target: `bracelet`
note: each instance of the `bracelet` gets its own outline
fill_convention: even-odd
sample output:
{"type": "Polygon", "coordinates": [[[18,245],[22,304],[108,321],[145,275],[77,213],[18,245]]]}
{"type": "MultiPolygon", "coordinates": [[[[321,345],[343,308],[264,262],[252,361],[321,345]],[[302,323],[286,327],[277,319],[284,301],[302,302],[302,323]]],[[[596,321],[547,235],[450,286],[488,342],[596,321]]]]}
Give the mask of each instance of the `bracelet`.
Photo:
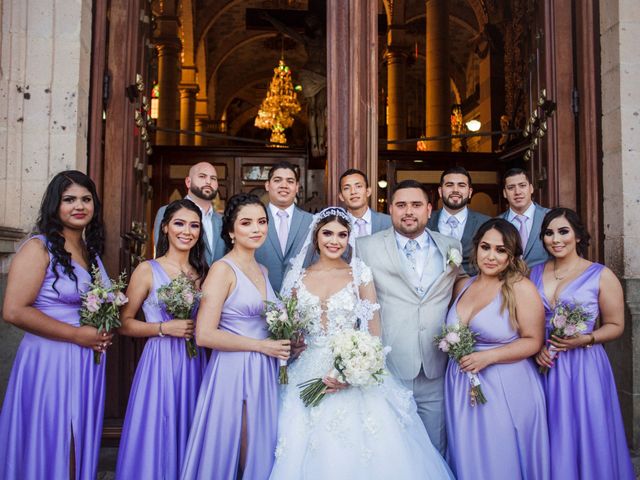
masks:
{"type": "Polygon", "coordinates": [[[595,343],[595,336],[592,334],[594,333],[589,333],[590,337],[591,337],[589,343],[584,346],[584,348],[592,348],[595,343]]]}
{"type": "Polygon", "coordinates": [[[162,338],[163,337],[165,337],[165,335],[162,330],[162,323],[159,323],[159,325],[158,336],[162,338]]]}

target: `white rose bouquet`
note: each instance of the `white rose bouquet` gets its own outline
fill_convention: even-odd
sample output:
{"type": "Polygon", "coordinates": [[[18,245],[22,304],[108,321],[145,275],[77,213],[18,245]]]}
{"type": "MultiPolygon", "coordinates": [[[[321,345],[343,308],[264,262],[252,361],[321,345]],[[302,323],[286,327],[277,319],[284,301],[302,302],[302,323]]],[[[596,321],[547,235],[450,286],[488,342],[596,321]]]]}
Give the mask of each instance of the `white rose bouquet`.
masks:
{"type": "MultiPolygon", "coordinates": [[[[554,335],[559,337],[566,338],[574,337],[587,330],[587,323],[589,316],[582,306],[578,305],[571,305],[564,303],[558,303],[555,307],[551,321],[552,329],[550,335],[554,335]]],[[[547,349],[552,360],[557,356],[558,352],[554,345],[549,345],[547,349]]],[[[544,374],[548,373],[549,368],[545,366],[539,366],[539,372],[544,374]]]]}
{"type": "MultiPolygon", "coordinates": [[[[457,324],[452,326],[448,326],[443,325],[441,335],[434,337],[434,341],[440,350],[448,354],[448,356],[458,362],[461,358],[474,352],[476,333],[472,331],[469,327],[457,324]]],[[[470,372],[465,372],[468,378],[471,386],[470,393],[470,401],[472,407],[478,403],[485,404],[487,401],[481,389],[481,383],[478,374],[470,372]]]]}
{"type": "MultiPolygon", "coordinates": [[[[170,282],[158,288],[157,293],[158,300],[167,313],[175,319],[191,319],[195,312],[195,308],[199,302],[202,294],[198,289],[194,281],[185,274],[181,274],[170,282]]],[[[186,349],[188,357],[192,359],[196,357],[198,352],[194,338],[186,338],[186,349]]]]}
{"type": "MultiPolygon", "coordinates": [[[[278,299],[276,302],[266,301],[265,315],[270,338],[277,340],[292,340],[295,336],[300,334],[306,330],[307,326],[306,320],[300,316],[297,310],[297,299],[294,297],[284,297],[277,295],[278,299]]],[[[279,384],[288,384],[287,360],[279,360],[279,384]]]]}
{"type": "MultiPolygon", "coordinates": [[[[361,387],[380,384],[385,373],[385,362],[386,354],[390,351],[390,347],[383,347],[380,338],[372,335],[365,331],[353,330],[355,331],[344,331],[337,333],[331,337],[329,343],[333,357],[333,369],[329,376],[352,386],[361,387]]],[[[300,397],[306,406],[316,407],[325,396],[326,387],[321,378],[315,378],[297,385],[301,388],[300,397]]]]}
{"type": "MultiPolygon", "coordinates": [[[[119,308],[128,302],[128,299],[123,292],[126,288],[125,274],[123,272],[116,281],[108,278],[104,279],[98,266],[93,265],[90,272],[92,280],[88,285],[89,289],[86,293],[82,295],[82,306],[80,310],[80,325],[87,325],[92,326],[98,330],[98,332],[104,331],[108,332],[121,326],[119,308]]],[[[100,364],[102,352],[94,351],[94,360],[95,364],[100,364]]]]}

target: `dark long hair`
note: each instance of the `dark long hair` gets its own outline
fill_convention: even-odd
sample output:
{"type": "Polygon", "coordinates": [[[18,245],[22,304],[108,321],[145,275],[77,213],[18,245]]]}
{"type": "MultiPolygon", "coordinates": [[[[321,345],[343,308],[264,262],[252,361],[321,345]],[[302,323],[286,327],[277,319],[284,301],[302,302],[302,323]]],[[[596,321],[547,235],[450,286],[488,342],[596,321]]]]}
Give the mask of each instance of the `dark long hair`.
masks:
{"type": "MultiPolygon", "coordinates": [[[[222,230],[221,235],[225,243],[227,253],[233,248],[233,244],[230,233],[233,233],[235,221],[241,208],[247,205],[258,205],[262,207],[268,220],[269,219],[265,205],[261,201],[259,197],[254,194],[248,193],[238,193],[228,199],[223,216],[222,223],[222,230]]],[[[277,167],[281,169],[285,167],[277,167]]]]}
{"type": "Polygon", "coordinates": [[[580,257],[586,258],[590,241],[590,235],[576,212],[568,208],[558,207],[550,210],[545,216],[541,225],[540,238],[546,251],[552,256],[552,252],[548,250],[544,242],[545,233],[550,223],[555,219],[560,217],[564,217],[570,225],[574,232],[576,239],[576,251],[580,257]]]}
{"type": "Polygon", "coordinates": [[[59,210],[63,193],[75,184],[87,189],[92,196],[94,207],[93,217],[84,230],[84,240],[90,266],[97,265],[97,258],[104,252],[104,225],[102,219],[102,206],[93,181],[84,173],[74,170],[67,170],[59,173],[53,177],[46,189],[42,200],[36,225],[37,233],[44,235],[47,241],[48,249],[52,255],[52,261],[51,268],[55,276],[53,288],[58,293],[55,285],[59,278],[57,267],[61,266],[66,275],[77,283],[77,279],[71,261],[71,254],[64,248],[65,240],[62,234],[63,230],[63,225],[59,215],[59,210]]]}
{"type": "Polygon", "coordinates": [[[502,303],[502,312],[506,307],[509,312],[509,318],[512,328],[518,332],[519,326],[516,316],[516,307],[515,296],[513,288],[514,284],[527,276],[528,272],[528,268],[522,257],[523,249],[518,231],[509,221],[501,218],[495,218],[487,221],[480,226],[473,239],[473,249],[471,257],[472,264],[477,268],[477,252],[481,241],[484,235],[489,231],[494,229],[500,233],[503,239],[503,244],[508,256],[508,263],[506,268],[499,275],[499,279],[503,281],[501,290],[503,302],[502,303]]]}
{"type": "Polygon", "coordinates": [[[204,228],[202,224],[202,215],[201,211],[194,202],[188,199],[182,199],[171,202],[166,208],[160,225],[160,229],[156,251],[156,258],[163,256],[168,252],[169,246],[168,235],[164,231],[164,227],[168,225],[175,213],[182,209],[185,209],[196,213],[201,225],[199,237],[195,245],[190,249],[188,260],[190,265],[196,270],[199,279],[204,279],[208,271],[208,265],[205,258],[204,228]]]}

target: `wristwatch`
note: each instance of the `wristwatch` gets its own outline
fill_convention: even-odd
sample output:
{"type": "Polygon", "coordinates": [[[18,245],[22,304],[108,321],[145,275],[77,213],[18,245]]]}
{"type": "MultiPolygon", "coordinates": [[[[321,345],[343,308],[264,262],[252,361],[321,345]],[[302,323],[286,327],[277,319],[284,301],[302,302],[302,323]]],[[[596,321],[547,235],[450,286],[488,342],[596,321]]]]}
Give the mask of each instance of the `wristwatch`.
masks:
{"type": "Polygon", "coordinates": [[[162,325],[163,324],[159,323],[158,336],[161,337],[165,337],[165,335],[162,330],[162,325]]]}

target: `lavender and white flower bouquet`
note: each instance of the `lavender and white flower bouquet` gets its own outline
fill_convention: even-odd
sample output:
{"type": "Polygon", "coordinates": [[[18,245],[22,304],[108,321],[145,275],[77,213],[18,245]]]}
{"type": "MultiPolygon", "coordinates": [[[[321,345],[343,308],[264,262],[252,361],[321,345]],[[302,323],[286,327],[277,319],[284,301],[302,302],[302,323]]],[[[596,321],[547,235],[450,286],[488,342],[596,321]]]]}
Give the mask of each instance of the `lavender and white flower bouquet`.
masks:
{"type": "MultiPolygon", "coordinates": [[[[550,334],[563,338],[570,338],[578,335],[587,330],[587,323],[589,316],[582,306],[577,304],[573,305],[565,303],[558,303],[554,309],[553,316],[551,320],[552,329],[550,334]]],[[[549,355],[553,361],[559,352],[553,345],[549,344],[548,349],[549,355]]],[[[543,366],[539,366],[539,372],[544,374],[548,373],[549,367],[543,366]]]]}
{"type": "MultiPolygon", "coordinates": [[[[170,282],[158,288],[157,293],[158,300],[162,305],[166,312],[175,319],[191,319],[194,313],[194,307],[198,304],[201,294],[194,281],[184,274],[180,274],[170,282]]],[[[194,338],[186,338],[186,350],[189,358],[192,359],[196,357],[198,352],[194,338]]]]}
{"type": "MultiPolygon", "coordinates": [[[[307,324],[306,320],[300,316],[297,310],[297,299],[294,297],[286,297],[278,296],[278,300],[274,302],[270,301],[266,301],[265,315],[270,338],[277,340],[292,340],[306,330],[307,324]]],[[[287,360],[279,360],[279,384],[288,384],[287,360]]]]}
{"type": "MultiPolygon", "coordinates": [[[[333,358],[333,369],[329,376],[349,385],[357,387],[363,387],[380,384],[385,373],[385,357],[392,348],[383,346],[380,338],[372,335],[366,331],[356,330],[346,330],[337,333],[330,338],[329,343],[333,358]]],[[[300,397],[306,406],[316,407],[325,396],[327,387],[320,378],[315,378],[297,385],[301,388],[300,397]]]]}
{"type": "MultiPolygon", "coordinates": [[[[87,292],[82,295],[82,306],[80,310],[80,325],[87,325],[95,327],[100,332],[104,331],[108,332],[121,326],[119,308],[128,302],[128,299],[123,292],[126,288],[126,277],[123,272],[117,280],[104,279],[101,271],[98,266],[93,265],[90,272],[92,280],[89,284],[89,288],[87,292]]],[[[100,364],[102,352],[94,351],[94,360],[95,364],[100,364]]]]}
{"type": "MultiPolygon", "coordinates": [[[[443,326],[441,335],[434,337],[434,341],[440,350],[448,354],[448,356],[458,362],[461,358],[474,352],[475,350],[475,338],[477,334],[467,326],[457,324],[452,326],[443,326]]],[[[480,379],[478,374],[470,372],[465,372],[470,382],[470,402],[472,407],[479,403],[482,404],[488,403],[482,391],[480,379]]]]}

